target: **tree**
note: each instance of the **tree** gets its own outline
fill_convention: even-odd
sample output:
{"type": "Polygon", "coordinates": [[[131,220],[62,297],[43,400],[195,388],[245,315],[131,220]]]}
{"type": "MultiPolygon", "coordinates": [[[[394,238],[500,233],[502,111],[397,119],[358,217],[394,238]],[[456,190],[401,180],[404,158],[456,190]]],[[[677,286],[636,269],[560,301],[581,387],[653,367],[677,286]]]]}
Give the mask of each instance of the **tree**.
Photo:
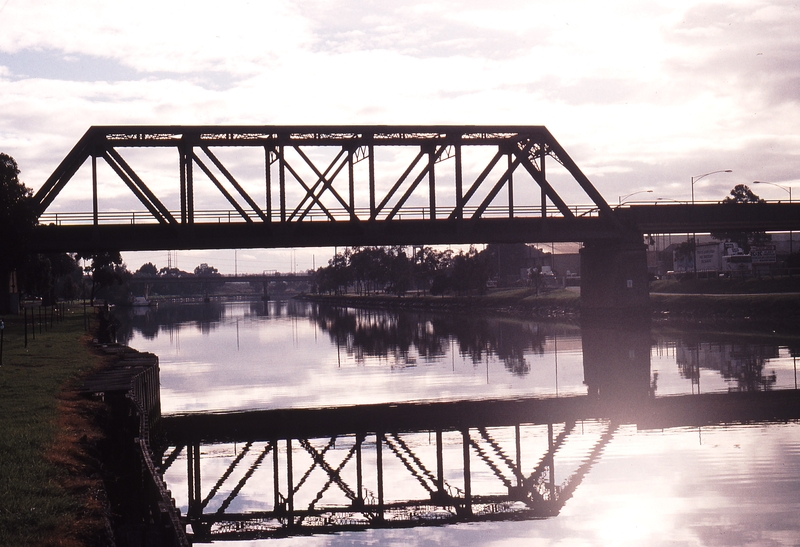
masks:
{"type": "Polygon", "coordinates": [[[122,274],[128,270],[116,268],[118,267],[122,268],[122,260],[120,252],[114,252],[86,253],[78,253],[77,259],[92,259],[89,269],[92,275],[92,286],[90,299],[93,305],[95,297],[100,290],[104,288],[108,288],[116,284],[121,285],[124,280],[122,274]]]}
{"type": "Polygon", "coordinates": [[[24,263],[27,252],[27,244],[31,231],[38,221],[32,202],[32,191],[19,181],[19,169],[15,160],[10,156],[0,152],[0,312],[8,312],[9,304],[9,275],[24,263]]]}
{"type": "MultiPolygon", "coordinates": [[[[764,244],[770,242],[772,237],[764,232],[723,231],[721,232],[712,232],[711,236],[716,239],[723,241],[728,241],[736,243],[745,253],[749,253],[751,246],[764,244]]],[[[732,206],[750,205],[764,203],[766,202],[753,192],[747,185],[739,184],[734,187],[729,194],[721,203],[725,205],[732,206]]]]}
{"type": "Polygon", "coordinates": [[[141,277],[156,277],[158,274],[158,269],[153,263],[149,262],[142,265],[134,274],[134,276],[141,277]]]}

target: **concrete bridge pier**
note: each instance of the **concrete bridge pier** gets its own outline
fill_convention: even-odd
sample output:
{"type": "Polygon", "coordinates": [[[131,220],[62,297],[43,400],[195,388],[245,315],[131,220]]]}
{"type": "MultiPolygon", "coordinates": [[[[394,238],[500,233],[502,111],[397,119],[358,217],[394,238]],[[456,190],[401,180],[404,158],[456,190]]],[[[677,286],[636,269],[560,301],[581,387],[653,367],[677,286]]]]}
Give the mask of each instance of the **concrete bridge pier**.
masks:
{"type": "Polygon", "coordinates": [[[646,247],[639,239],[587,241],[580,252],[581,260],[581,312],[583,317],[607,317],[622,318],[649,313],[649,292],[646,247]]]}

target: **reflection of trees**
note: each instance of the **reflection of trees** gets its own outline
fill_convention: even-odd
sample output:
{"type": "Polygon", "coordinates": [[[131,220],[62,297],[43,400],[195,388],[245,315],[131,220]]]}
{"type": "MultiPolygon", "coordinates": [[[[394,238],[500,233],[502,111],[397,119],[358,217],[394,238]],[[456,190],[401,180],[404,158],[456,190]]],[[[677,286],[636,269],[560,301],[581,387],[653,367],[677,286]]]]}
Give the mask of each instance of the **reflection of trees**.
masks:
{"type": "Polygon", "coordinates": [[[681,376],[688,379],[697,379],[700,367],[718,371],[726,381],[736,382],[736,391],[753,391],[768,390],[775,384],[777,379],[774,371],[770,374],[765,373],[765,364],[767,360],[778,357],[778,347],[774,345],[742,343],[707,343],[681,344],[677,347],[677,362],[681,376]]]}
{"type": "Polygon", "coordinates": [[[128,310],[128,313],[116,314],[121,326],[117,329],[117,341],[124,344],[128,343],[132,337],[134,330],[138,331],[147,339],[152,339],[156,337],[162,327],[170,327],[180,324],[195,324],[197,328],[203,332],[210,332],[223,316],[224,310],[223,304],[216,302],[208,303],[169,305],[128,310]]]}
{"type": "Polygon", "coordinates": [[[389,312],[382,310],[353,309],[319,306],[311,315],[322,330],[328,332],[331,340],[359,360],[365,356],[392,357],[407,360],[413,347],[420,356],[430,359],[443,356],[451,339],[457,344],[459,353],[470,357],[476,365],[489,355],[495,355],[504,362],[507,369],[517,375],[528,374],[530,367],[525,358],[526,353],[543,354],[546,336],[542,325],[530,322],[494,319],[468,314],[456,314],[440,315],[416,312],[389,312]]]}
{"type": "MultiPolygon", "coordinates": [[[[557,334],[558,325],[489,317],[468,313],[433,314],[424,312],[395,311],[344,308],[291,300],[286,301],[249,302],[248,314],[253,317],[304,317],[315,323],[328,334],[332,342],[359,361],[369,356],[391,358],[399,362],[409,363],[414,354],[428,361],[444,356],[452,343],[460,354],[469,357],[476,366],[492,355],[501,360],[509,371],[521,377],[531,370],[525,354],[543,354],[545,341],[557,334]]],[[[224,317],[224,304],[217,302],[206,303],[166,305],[132,311],[119,317],[118,342],[129,343],[135,329],[148,339],[155,338],[160,330],[179,324],[192,324],[205,333],[224,317]]]]}

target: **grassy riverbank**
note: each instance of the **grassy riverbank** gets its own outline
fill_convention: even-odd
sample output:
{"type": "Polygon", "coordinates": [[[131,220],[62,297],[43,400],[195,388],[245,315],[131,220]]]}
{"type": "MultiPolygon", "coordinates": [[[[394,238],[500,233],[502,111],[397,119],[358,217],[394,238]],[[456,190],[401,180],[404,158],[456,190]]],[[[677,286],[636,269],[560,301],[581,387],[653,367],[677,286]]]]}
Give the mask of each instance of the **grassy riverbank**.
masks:
{"type": "Polygon", "coordinates": [[[92,442],[100,435],[91,425],[92,404],[69,393],[68,388],[77,382],[78,377],[101,365],[100,357],[89,351],[89,338],[84,329],[83,308],[67,308],[64,320],[35,333],[35,340],[28,331],[28,348],[24,347],[23,321],[21,316],[4,316],[2,367],[0,371],[0,504],[0,545],[17,546],[64,546],[92,545],[103,525],[98,497],[101,480],[92,477],[96,466],[90,454],[92,442]]]}

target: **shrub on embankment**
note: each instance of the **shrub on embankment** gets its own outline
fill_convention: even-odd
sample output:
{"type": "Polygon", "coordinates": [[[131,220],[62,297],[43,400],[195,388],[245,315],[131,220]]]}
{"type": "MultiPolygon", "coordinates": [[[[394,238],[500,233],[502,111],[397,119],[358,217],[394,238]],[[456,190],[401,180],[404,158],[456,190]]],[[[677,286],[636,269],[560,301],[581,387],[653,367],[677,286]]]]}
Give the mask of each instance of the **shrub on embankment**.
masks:
{"type": "Polygon", "coordinates": [[[4,316],[2,364],[0,368],[0,499],[0,545],[27,546],[72,546],[97,544],[103,524],[98,496],[101,480],[91,477],[95,466],[91,456],[91,443],[99,434],[91,426],[93,409],[88,402],[68,394],[63,390],[80,376],[97,367],[100,361],[88,351],[82,308],[67,308],[62,322],[55,321],[40,332],[38,324],[34,339],[28,326],[28,348],[24,346],[23,320],[21,316],[4,316]]]}

